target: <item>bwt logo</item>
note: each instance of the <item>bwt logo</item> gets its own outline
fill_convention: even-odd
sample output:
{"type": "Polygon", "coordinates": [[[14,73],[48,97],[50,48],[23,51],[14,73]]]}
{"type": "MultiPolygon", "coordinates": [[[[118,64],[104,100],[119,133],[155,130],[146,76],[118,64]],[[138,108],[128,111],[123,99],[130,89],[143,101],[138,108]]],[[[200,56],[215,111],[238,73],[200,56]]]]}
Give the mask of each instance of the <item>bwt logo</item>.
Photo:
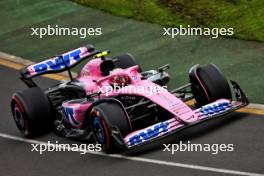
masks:
{"type": "Polygon", "coordinates": [[[146,131],[143,131],[130,137],[128,141],[129,141],[131,146],[134,145],[141,143],[141,142],[149,140],[149,139],[157,137],[161,132],[166,133],[168,132],[168,128],[169,124],[168,122],[164,122],[157,124],[150,128],[146,129],[146,131]]]}
{"type": "Polygon", "coordinates": [[[213,103],[209,105],[203,106],[200,111],[205,114],[211,114],[226,110],[230,105],[230,102],[223,102],[219,103],[213,103]]]}
{"type": "Polygon", "coordinates": [[[33,69],[35,73],[42,73],[49,70],[57,71],[65,68],[65,64],[70,67],[71,64],[70,59],[73,58],[74,60],[73,64],[74,63],[78,62],[81,58],[80,59],[81,49],[78,49],[71,52],[65,54],[61,57],[57,57],[53,59],[50,59],[40,63],[30,66],[29,69],[33,69]],[[64,65],[64,61],[65,63],[64,65]]]}

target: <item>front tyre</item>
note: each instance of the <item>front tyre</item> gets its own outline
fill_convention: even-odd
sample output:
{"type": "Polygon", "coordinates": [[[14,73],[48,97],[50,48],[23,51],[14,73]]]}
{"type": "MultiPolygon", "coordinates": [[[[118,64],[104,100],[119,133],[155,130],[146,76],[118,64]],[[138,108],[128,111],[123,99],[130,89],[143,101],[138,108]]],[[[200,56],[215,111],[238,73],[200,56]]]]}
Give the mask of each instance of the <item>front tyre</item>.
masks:
{"type": "Polygon", "coordinates": [[[228,82],[220,70],[216,65],[212,64],[209,64],[204,66],[196,65],[191,68],[189,72],[189,76],[191,84],[192,84],[191,89],[195,99],[197,103],[197,105],[201,106],[215,101],[219,99],[227,99],[231,100],[232,96],[230,88],[228,82]]]}
{"type": "Polygon", "coordinates": [[[115,141],[112,135],[111,134],[111,130],[113,127],[118,129],[119,132],[123,138],[128,134],[131,132],[131,124],[125,112],[119,103],[113,101],[109,101],[107,102],[103,102],[95,106],[92,110],[90,115],[91,123],[91,128],[93,132],[94,137],[97,143],[101,144],[102,149],[106,152],[109,153],[115,152],[117,150],[121,150],[125,147],[124,146],[115,141]]]}

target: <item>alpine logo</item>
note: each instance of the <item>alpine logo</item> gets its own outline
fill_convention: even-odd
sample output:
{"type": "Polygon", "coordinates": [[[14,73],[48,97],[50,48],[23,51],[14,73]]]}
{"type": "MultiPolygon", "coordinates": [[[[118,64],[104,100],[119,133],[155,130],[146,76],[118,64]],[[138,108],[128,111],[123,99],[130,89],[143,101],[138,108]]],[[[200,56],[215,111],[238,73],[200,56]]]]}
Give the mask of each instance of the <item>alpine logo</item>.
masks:
{"type": "Polygon", "coordinates": [[[66,121],[70,123],[74,126],[79,126],[80,124],[81,123],[77,121],[74,116],[74,112],[73,108],[67,107],[65,108],[63,108],[64,117],[66,121]]]}

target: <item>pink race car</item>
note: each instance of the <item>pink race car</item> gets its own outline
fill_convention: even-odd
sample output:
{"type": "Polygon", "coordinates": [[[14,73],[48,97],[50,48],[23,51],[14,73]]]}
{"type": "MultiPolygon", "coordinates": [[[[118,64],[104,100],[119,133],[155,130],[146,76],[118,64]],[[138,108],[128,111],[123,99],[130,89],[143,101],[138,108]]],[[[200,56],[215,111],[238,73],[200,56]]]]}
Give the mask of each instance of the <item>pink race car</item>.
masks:
{"type": "Polygon", "coordinates": [[[109,152],[118,149],[118,150],[131,149],[140,145],[159,139],[186,128],[204,121],[225,115],[231,112],[247,105],[249,101],[237,83],[233,81],[231,81],[235,94],[237,100],[232,100],[232,96],[229,84],[220,71],[215,65],[211,64],[203,66],[197,65],[193,66],[189,72],[190,83],[182,86],[174,90],[167,90],[166,85],[169,80],[169,74],[166,72],[170,65],[165,65],[155,70],[142,71],[141,67],[137,63],[134,57],[129,54],[125,54],[111,58],[107,57],[108,51],[101,52],[94,49],[93,45],[87,45],[35,64],[27,66],[21,70],[21,79],[29,88],[14,94],[11,101],[11,107],[13,116],[16,124],[20,131],[27,137],[33,137],[48,132],[53,129],[58,133],[66,137],[75,138],[89,138],[93,136],[96,142],[100,144],[105,151],[109,152]],[[44,74],[61,72],[68,70],[70,81],[59,84],[47,89],[43,90],[36,85],[32,78],[44,74]],[[81,70],[77,76],[73,78],[70,69],[82,61],[91,58],[81,70]],[[195,105],[187,105],[186,101],[194,99],[195,105]]]}

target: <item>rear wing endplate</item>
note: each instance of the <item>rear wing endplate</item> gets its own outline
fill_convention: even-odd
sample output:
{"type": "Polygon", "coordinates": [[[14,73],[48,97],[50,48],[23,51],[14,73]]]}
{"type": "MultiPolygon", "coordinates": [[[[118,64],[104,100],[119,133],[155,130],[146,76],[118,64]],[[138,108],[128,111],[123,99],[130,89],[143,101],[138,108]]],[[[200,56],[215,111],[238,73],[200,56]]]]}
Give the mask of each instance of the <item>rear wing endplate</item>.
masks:
{"type": "Polygon", "coordinates": [[[21,76],[21,80],[25,82],[29,87],[33,87],[37,85],[31,80],[31,78],[45,74],[52,73],[57,73],[65,71],[71,69],[82,61],[93,56],[94,56],[100,52],[96,50],[95,49],[92,45],[87,45],[82,47],[81,47],[65,53],[61,55],[50,58],[41,62],[24,67],[20,72],[21,76]]]}

